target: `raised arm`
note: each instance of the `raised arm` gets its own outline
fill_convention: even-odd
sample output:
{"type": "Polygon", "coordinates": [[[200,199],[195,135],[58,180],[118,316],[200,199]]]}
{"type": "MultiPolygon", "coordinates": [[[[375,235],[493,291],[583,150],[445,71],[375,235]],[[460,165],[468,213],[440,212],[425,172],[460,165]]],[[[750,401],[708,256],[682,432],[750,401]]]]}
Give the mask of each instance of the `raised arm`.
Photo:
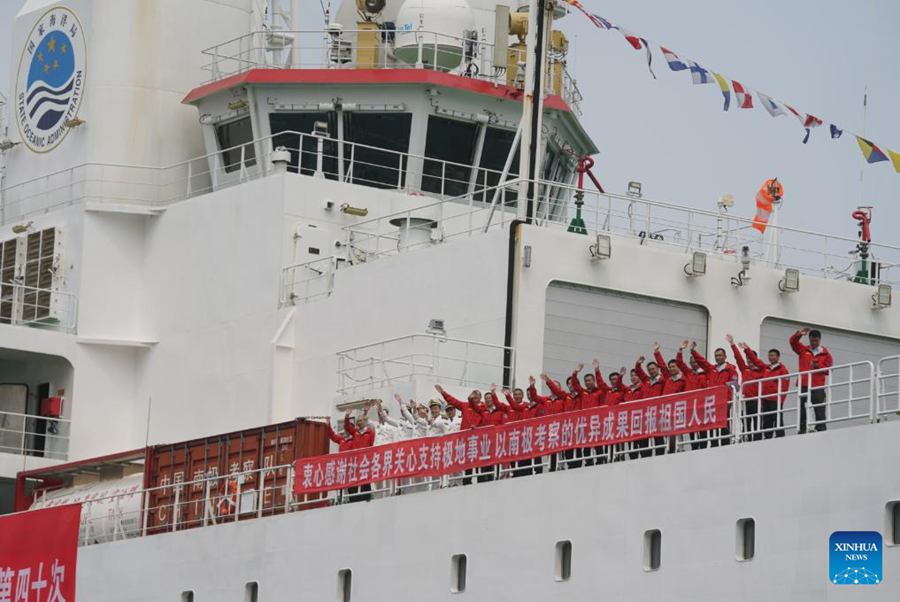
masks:
{"type": "Polygon", "coordinates": [[[746,363],[740,350],[734,341],[732,335],[728,334],[726,337],[729,343],[738,368],[742,373],[748,369],[747,361],[746,363]]]}
{"type": "Polygon", "coordinates": [[[593,363],[595,381],[597,388],[601,390],[605,394],[610,391],[610,387],[603,377],[602,373],[600,369],[600,365],[599,360],[595,359],[594,358],[593,363]]]}
{"type": "Polygon", "coordinates": [[[659,372],[661,377],[664,381],[668,381],[670,377],[667,367],[667,363],[661,353],[660,348],[658,342],[654,346],[654,358],[659,368],[659,372]]]}
{"type": "Polygon", "coordinates": [[[441,385],[435,385],[435,388],[439,394],[441,394],[445,401],[456,408],[460,411],[463,411],[469,407],[468,402],[464,402],[456,398],[445,391],[441,385]]]}
{"type": "Polygon", "coordinates": [[[688,346],[688,341],[684,340],[680,346],[675,359],[677,366],[681,372],[684,378],[693,373],[691,369],[685,362],[683,358],[683,352],[688,346]]]}
{"type": "Polygon", "coordinates": [[[579,395],[584,392],[584,388],[581,386],[579,375],[583,368],[583,364],[579,363],[576,366],[573,372],[570,377],[573,389],[574,389],[575,393],[579,395]]]}
{"type": "Polygon", "coordinates": [[[350,437],[355,437],[358,435],[358,431],[350,418],[350,412],[346,412],[344,419],[344,428],[350,437]]]}
{"type": "Polygon", "coordinates": [[[326,423],[328,435],[330,440],[339,445],[345,443],[346,439],[340,435],[335,432],[332,427],[330,421],[326,423]]]}
{"type": "Polygon", "coordinates": [[[568,396],[566,392],[561,389],[554,380],[550,379],[546,374],[541,374],[553,395],[560,399],[566,398],[568,396]]]}
{"type": "Polygon", "coordinates": [[[528,399],[534,403],[535,403],[547,406],[551,402],[549,397],[538,394],[536,388],[535,384],[535,380],[533,376],[529,376],[529,386],[526,392],[528,399]]]}
{"type": "Polygon", "coordinates": [[[749,347],[745,342],[743,345],[744,352],[749,363],[755,370],[765,370],[766,366],[765,365],[758,356],[754,350],[749,347]]]}
{"type": "Polygon", "coordinates": [[[801,342],[801,338],[809,331],[808,327],[795,332],[789,339],[789,343],[794,352],[800,355],[810,351],[809,347],[801,342]]]}
{"type": "Polygon", "coordinates": [[[707,375],[712,374],[715,370],[714,368],[701,353],[696,350],[696,343],[694,342],[691,346],[691,354],[692,356],[701,368],[707,375]]]}
{"type": "Polygon", "coordinates": [[[637,375],[641,382],[645,384],[649,382],[649,378],[644,370],[642,365],[645,359],[643,355],[636,361],[634,369],[637,375]]]}

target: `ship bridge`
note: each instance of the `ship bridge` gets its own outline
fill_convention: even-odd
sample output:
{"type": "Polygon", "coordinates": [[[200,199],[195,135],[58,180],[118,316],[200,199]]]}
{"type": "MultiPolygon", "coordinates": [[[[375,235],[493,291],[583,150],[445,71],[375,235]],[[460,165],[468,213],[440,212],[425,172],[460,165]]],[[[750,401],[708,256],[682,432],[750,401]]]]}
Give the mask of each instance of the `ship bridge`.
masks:
{"type": "MultiPolygon", "coordinates": [[[[519,173],[518,132],[524,95],[525,16],[514,3],[412,0],[408,2],[345,2],[323,29],[271,29],[255,31],[204,50],[209,81],[191,91],[183,101],[198,107],[214,186],[254,172],[268,173],[274,169],[272,152],[279,147],[290,152],[287,170],[334,180],[445,198],[471,194],[513,178],[519,173]]],[[[566,68],[568,43],[562,31],[553,30],[546,71],[548,94],[544,102],[543,175],[549,181],[572,183],[578,158],[598,151],[579,122],[581,94],[566,68]]]]}

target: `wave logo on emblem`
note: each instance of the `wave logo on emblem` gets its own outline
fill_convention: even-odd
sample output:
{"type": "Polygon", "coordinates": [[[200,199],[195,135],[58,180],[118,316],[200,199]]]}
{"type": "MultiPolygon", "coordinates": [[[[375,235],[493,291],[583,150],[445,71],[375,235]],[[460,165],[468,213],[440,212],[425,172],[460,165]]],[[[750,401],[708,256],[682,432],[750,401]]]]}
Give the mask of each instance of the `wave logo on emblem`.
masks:
{"type": "Polygon", "coordinates": [[[76,117],[84,89],[85,61],[85,44],[80,22],[74,12],[64,7],[57,7],[43,14],[32,30],[22,54],[17,78],[15,115],[23,141],[35,152],[46,152],[56,147],[68,133],[67,122],[76,117]]]}

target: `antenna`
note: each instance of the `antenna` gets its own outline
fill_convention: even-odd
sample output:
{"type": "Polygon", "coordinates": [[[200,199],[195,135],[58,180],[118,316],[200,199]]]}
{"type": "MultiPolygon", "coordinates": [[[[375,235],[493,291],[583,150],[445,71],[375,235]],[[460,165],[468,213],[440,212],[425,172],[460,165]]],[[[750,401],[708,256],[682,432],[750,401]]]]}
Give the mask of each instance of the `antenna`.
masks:
{"type": "MultiPolygon", "coordinates": [[[[863,122],[862,131],[863,137],[867,137],[867,91],[868,87],[866,83],[864,86],[863,105],[863,122]]],[[[865,160],[862,160],[861,163],[859,180],[860,188],[860,205],[865,204],[864,193],[865,160]]]]}

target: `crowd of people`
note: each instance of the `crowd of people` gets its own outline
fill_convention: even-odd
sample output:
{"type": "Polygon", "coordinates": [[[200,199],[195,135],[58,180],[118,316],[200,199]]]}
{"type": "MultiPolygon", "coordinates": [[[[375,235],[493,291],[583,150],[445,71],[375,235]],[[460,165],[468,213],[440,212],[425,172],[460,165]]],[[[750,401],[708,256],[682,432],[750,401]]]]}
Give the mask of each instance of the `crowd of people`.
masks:
{"type": "MultiPolygon", "coordinates": [[[[540,377],[551,394],[545,396],[538,392],[535,378],[530,376],[528,388],[502,389],[500,394],[494,384],[487,392],[472,390],[466,400],[457,399],[438,384],[434,387],[443,400],[431,399],[427,405],[411,400],[405,404],[400,394],[395,394],[399,417],[393,416],[380,400],[367,404],[353,421],[349,411],[344,417],[344,434],[339,434],[328,424],[329,436],[341,452],[413,438],[437,436],[478,427],[603,406],[614,406],[634,401],[721,385],[729,386],[729,402],[733,391],[740,387],[744,404],[745,430],[752,439],[784,436],[780,409],[790,388],[789,369],[782,363],[780,349],[769,349],[765,361],[745,343],[736,343],[731,335],[725,335],[735,363],[729,362],[725,348],[716,348],[712,363],[698,351],[696,342],[683,341],[673,359],[665,360],[658,342],[652,346],[653,360],[646,362],[642,355],[628,372],[625,367],[603,376],[598,359],[593,359],[593,370],[581,376],[584,366],[578,364],[563,386],[543,372],[540,377]],[[377,422],[371,424],[368,417],[373,406],[377,408],[377,422]]],[[[826,379],[834,360],[827,348],[821,345],[821,331],[805,328],[790,336],[789,343],[799,359],[799,433],[807,430],[807,404],[814,411],[815,430],[825,430],[826,379]],[[808,335],[808,344],[802,341],[808,335]]],[[[560,460],[568,467],[581,466],[583,456],[586,464],[605,462],[607,448],[596,448],[594,454],[569,449],[560,460]]],[[[631,457],[674,450],[675,440],[655,437],[651,449],[649,440],[633,442],[631,457]]],[[[729,442],[728,429],[708,442],[705,433],[694,433],[690,446],[697,448],[729,442]]],[[[531,474],[532,461],[519,462],[515,475],[531,474]]],[[[478,474],[480,481],[492,478],[491,474],[478,474]]],[[[555,468],[556,458],[551,458],[551,469],[555,468]]]]}

